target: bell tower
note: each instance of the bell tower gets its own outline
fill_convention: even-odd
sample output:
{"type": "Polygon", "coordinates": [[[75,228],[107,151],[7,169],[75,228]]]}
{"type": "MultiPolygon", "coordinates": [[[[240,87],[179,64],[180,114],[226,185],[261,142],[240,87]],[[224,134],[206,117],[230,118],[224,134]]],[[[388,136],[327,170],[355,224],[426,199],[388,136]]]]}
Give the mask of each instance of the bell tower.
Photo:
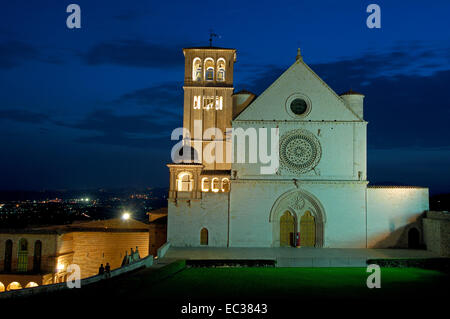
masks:
{"type": "Polygon", "coordinates": [[[183,126],[185,133],[183,137],[183,149],[179,155],[183,156],[183,163],[169,164],[170,174],[170,184],[169,199],[189,198],[198,199],[202,197],[201,192],[221,193],[229,191],[229,184],[231,165],[229,158],[231,149],[231,132],[226,131],[231,128],[231,124],[233,113],[233,69],[236,58],[236,50],[209,46],[211,47],[201,47],[183,48],[185,61],[183,126]]]}

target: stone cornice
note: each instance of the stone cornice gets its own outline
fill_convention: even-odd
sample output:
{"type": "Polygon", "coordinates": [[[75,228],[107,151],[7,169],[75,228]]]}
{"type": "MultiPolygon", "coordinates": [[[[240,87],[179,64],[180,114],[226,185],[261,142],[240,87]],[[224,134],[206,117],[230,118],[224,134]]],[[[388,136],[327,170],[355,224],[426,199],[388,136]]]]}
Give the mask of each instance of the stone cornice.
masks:
{"type": "Polygon", "coordinates": [[[366,125],[369,123],[366,121],[348,121],[326,120],[317,121],[307,120],[233,120],[232,123],[266,123],[277,124],[282,123],[297,124],[301,122],[301,123],[322,124],[328,124],[332,123],[339,124],[361,124],[366,125]]]}
{"type": "MultiPolygon", "coordinates": [[[[352,180],[297,180],[299,179],[295,180],[296,185],[308,184],[351,184],[366,185],[370,182],[366,181],[352,180]]],[[[244,183],[248,182],[267,183],[290,184],[294,184],[294,180],[292,179],[245,179],[241,178],[239,179],[232,179],[230,183],[244,183]]]]}
{"type": "Polygon", "coordinates": [[[209,86],[197,85],[185,85],[184,84],[183,89],[188,88],[208,89],[229,89],[234,90],[234,87],[232,86],[227,86],[213,85],[209,86]]]}

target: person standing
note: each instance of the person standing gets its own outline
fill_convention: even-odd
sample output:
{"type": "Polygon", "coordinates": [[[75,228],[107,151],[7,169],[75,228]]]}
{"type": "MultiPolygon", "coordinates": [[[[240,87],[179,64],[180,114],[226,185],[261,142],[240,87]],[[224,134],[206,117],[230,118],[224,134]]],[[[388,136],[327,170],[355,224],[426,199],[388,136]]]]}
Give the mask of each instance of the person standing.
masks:
{"type": "Polygon", "coordinates": [[[105,271],[105,269],[102,263],[100,267],[99,266],[99,271],[98,275],[103,275],[105,271]]]}
{"type": "Polygon", "coordinates": [[[111,271],[110,264],[108,263],[106,263],[105,270],[106,278],[110,278],[111,276],[111,271]]]}

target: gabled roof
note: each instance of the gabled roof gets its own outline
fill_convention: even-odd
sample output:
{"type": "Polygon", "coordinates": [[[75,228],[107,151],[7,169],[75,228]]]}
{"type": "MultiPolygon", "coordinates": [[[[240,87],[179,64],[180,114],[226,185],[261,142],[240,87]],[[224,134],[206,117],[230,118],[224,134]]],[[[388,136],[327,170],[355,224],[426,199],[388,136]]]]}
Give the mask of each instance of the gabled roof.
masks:
{"type": "Polygon", "coordinates": [[[297,121],[323,120],[364,121],[345,103],[343,99],[322,80],[301,58],[295,62],[260,95],[255,99],[234,118],[234,121],[265,120],[299,120],[297,121]],[[312,111],[308,116],[303,119],[294,119],[285,112],[280,112],[284,105],[289,95],[300,92],[312,99],[312,111]],[[319,118],[322,116],[326,118],[319,118]]]}

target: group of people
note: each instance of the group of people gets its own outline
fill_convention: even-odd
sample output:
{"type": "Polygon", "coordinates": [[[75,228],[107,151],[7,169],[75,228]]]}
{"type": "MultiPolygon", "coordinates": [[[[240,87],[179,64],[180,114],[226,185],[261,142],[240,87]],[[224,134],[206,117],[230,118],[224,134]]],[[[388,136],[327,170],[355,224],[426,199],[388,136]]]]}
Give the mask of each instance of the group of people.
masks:
{"type": "Polygon", "coordinates": [[[109,278],[111,275],[111,269],[109,263],[106,263],[106,264],[105,268],[102,263],[100,267],[99,268],[99,275],[105,275],[105,277],[109,278]]]}
{"type": "MultiPolygon", "coordinates": [[[[139,260],[140,260],[140,256],[137,245],[135,250],[131,249],[130,255],[128,255],[128,251],[126,251],[121,265],[122,267],[126,265],[131,264],[139,260]]],[[[99,275],[105,275],[106,278],[109,278],[111,275],[111,268],[109,263],[106,263],[106,266],[103,266],[103,264],[100,265],[99,270],[99,275]]]]}
{"type": "Polygon", "coordinates": [[[131,249],[130,256],[126,250],[121,266],[125,266],[126,265],[131,264],[139,260],[140,260],[140,254],[139,256],[138,246],[136,246],[136,250],[134,251],[132,247],[131,249]]]}

